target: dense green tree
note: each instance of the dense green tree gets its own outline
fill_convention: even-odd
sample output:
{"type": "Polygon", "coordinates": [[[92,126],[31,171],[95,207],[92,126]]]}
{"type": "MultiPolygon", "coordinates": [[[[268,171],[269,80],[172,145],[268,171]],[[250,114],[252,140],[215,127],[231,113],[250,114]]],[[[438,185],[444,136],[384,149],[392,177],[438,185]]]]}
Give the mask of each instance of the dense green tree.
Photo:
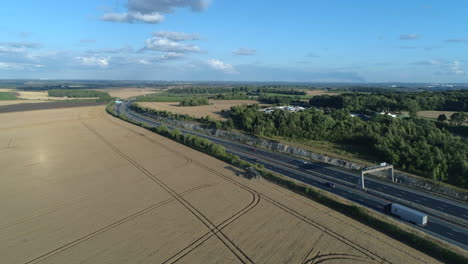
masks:
{"type": "Polygon", "coordinates": [[[384,115],[378,115],[367,121],[351,117],[346,110],[333,110],[326,112],[311,109],[304,111],[293,113],[281,110],[277,110],[269,114],[258,111],[258,106],[244,106],[231,107],[231,116],[236,128],[261,136],[277,136],[296,139],[322,140],[353,145],[359,145],[364,154],[373,155],[378,160],[387,161],[402,169],[439,181],[446,182],[463,187],[468,188],[468,174],[466,173],[468,156],[468,145],[465,140],[450,134],[447,130],[438,128],[434,122],[421,119],[404,119],[394,118],[384,115]]]}
{"type": "Polygon", "coordinates": [[[390,111],[394,112],[405,111],[414,112],[423,110],[456,111],[468,112],[468,90],[454,90],[456,91],[436,92],[399,93],[374,93],[370,94],[366,93],[346,93],[339,95],[332,96],[328,95],[316,96],[309,100],[309,104],[316,107],[326,108],[326,107],[338,109],[344,108],[351,111],[390,111]]]}
{"type": "Polygon", "coordinates": [[[447,120],[447,116],[444,114],[442,114],[438,116],[437,120],[440,122],[448,121],[447,120]]]}
{"type": "Polygon", "coordinates": [[[454,123],[454,124],[459,126],[466,120],[467,116],[465,113],[453,113],[450,117],[450,121],[454,123]]]}

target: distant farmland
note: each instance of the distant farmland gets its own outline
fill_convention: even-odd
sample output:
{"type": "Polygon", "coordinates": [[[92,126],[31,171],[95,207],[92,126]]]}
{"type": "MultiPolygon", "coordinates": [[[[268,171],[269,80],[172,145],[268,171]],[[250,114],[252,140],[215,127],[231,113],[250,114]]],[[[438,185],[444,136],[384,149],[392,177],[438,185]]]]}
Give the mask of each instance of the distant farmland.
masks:
{"type": "MultiPolygon", "coordinates": [[[[140,106],[151,108],[158,110],[162,110],[167,111],[174,113],[185,114],[195,117],[199,118],[209,116],[216,120],[227,120],[228,114],[230,107],[245,104],[249,105],[256,104],[261,104],[257,101],[251,100],[210,100],[211,105],[200,106],[184,107],[180,107],[178,103],[170,102],[139,102],[140,106]],[[222,111],[226,111],[223,113],[222,111]]],[[[260,105],[266,105],[265,103],[260,105]]]]}

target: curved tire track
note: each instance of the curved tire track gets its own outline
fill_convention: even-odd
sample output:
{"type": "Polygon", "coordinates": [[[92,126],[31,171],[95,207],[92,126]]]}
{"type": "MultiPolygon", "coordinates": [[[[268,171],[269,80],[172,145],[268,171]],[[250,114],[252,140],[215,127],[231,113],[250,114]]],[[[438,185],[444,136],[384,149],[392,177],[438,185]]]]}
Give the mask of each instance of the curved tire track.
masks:
{"type": "Polygon", "coordinates": [[[208,228],[211,233],[215,236],[243,263],[254,263],[239,247],[220,230],[215,226],[211,220],[210,220],[190,203],[171,188],[166,184],[138,163],[132,159],[122,152],[110,142],[95,130],[86,124],[87,123],[82,122],[82,124],[98,137],[101,141],[107,145],[114,151],[130,163],[147,177],[161,187],[180,203],[184,207],[204,225],[208,228]]]}
{"type": "MultiPolygon", "coordinates": [[[[280,209],[302,221],[318,229],[334,238],[343,243],[360,252],[369,258],[374,261],[378,261],[379,258],[381,263],[391,263],[389,261],[359,245],[355,244],[354,242],[338,233],[315,221],[306,216],[283,204],[269,197],[264,194],[258,192],[245,185],[230,178],[194,160],[193,163],[212,171],[217,175],[229,181],[250,192],[253,192],[274,206],[280,209]]],[[[176,151],[171,149],[173,153],[176,151]]],[[[184,155],[179,153],[179,155],[186,156],[184,155]]]]}
{"type": "MultiPolygon", "coordinates": [[[[91,239],[97,236],[121,225],[132,220],[149,212],[153,210],[161,207],[175,200],[175,198],[171,198],[155,204],[154,204],[121,219],[83,236],[66,244],[59,247],[24,263],[26,264],[39,263],[51,257],[71,248],[91,239]]],[[[209,187],[212,185],[201,185],[186,191],[180,194],[182,196],[193,192],[203,188],[209,187]]]]}

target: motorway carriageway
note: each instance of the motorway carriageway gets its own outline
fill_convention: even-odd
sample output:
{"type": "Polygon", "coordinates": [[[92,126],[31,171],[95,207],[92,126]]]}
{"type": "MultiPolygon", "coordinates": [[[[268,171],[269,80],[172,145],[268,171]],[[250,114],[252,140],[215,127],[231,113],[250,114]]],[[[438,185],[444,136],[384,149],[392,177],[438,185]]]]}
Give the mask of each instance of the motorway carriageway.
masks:
{"type": "MultiPolygon", "coordinates": [[[[365,192],[356,187],[360,176],[323,163],[307,161],[307,163],[294,157],[239,143],[229,141],[215,137],[178,128],[183,132],[203,137],[224,146],[228,152],[238,155],[241,159],[262,164],[269,170],[330,192],[379,212],[383,214],[383,206],[388,203],[393,202],[399,203],[423,212],[429,215],[428,225],[424,227],[412,225],[416,228],[462,248],[468,251],[468,230],[462,222],[468,222],[468,206],[459,202],[439,197],[375,179],[366,179],[365,184],[369,191],[365,192]],[[444,219],[445,214],[460,218],[460,222],[444,219]],[[332,189],[325,186],[326,181],[335,183],[336,187],[332,189]],[[427,211],[419,207],[428,208],[427,211]]],[[[157,126],[162,124],[154,120],[134,113],[128,107],[131,102],[126,102],[117,109],[118,113],[124,113],[127,117],[139,122],[145,123],[150,126],[157,126]]],[[[165,124],[168,128],[174,128],[169,125],[165,124]]],[[[410,224],[402,221],[402,223],[410,224]]]]}

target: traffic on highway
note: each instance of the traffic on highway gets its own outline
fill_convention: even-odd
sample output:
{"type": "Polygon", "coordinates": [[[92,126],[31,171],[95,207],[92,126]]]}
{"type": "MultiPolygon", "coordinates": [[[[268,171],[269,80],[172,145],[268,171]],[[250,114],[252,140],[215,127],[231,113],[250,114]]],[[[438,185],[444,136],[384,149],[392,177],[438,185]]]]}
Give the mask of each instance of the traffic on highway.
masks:
{"type": "MultiPolygon", "coordinates": [[[[467,250],[468,246],[468,206],[460,202],[441,197],[381,180],[366,178],[367,191],[360,189],[357,185],[360,175],[324,163],[305,161],[291,156],[244,144],[225,140],[220,138],[178,128],[183,132],[206,138],[225,147],[226,151],[237,155],[242,159],[254,163],[262,164],[266,169],[338,195],[349,200],[360,204],[380,213],[384,213],[384,207],[390,203],[397,203],[414,209],[428,215],[428,220],[425,226],[414,225],[416,228],[467,250]]],[[[125,114],[128,118],[145,124],[149,126],[158,126],[162,124],[150,118],[132,112],[129,107],[133,101],[126,101],[116,107],[116,112],[125,114]]],[[[411,224],[401,219],[402,223],[411,224]]],[[[171,125],[163,124],[171,129],[171,125]]]]}

